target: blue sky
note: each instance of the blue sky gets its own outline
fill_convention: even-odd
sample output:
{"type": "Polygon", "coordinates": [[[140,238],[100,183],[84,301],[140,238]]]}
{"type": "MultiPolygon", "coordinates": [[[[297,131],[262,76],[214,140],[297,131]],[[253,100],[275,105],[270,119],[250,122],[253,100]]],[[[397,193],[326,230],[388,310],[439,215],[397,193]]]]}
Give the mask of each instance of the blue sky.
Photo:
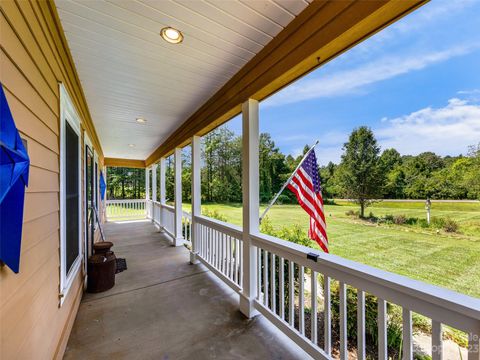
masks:
{"type": "MultiPolygon", "coordinates": [[[[469,145],[480,142],[480,0],[457,1],[433,0],[418,10],[262,102],[260,106],[260,127],[262,132],[269,132],[276,143],[284,153],[299,154],[305,144],[320,140],[316,153],[320,163],[339,162],[343,144],[354,127],[366,125],[373,129],[382,149],[394,147],[402,154],[417,154],[424,151],[433,151],[442,155],[452,155],[465,154],[469,145]]],[[[240,130],[240,120],[235,118],[228,126],[236,131],[240,130]]]]}

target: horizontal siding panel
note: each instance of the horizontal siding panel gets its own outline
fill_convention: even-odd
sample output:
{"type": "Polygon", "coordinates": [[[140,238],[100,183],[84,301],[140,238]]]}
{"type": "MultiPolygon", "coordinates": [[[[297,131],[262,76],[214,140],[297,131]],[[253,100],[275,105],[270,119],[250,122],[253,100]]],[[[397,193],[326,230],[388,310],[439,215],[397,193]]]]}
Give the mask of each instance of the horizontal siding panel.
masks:
{"type": "MultiPolygon", "coordinates": [[[[45,60],[53,74],[55,79],[55,89],[59,88],[57,79],[60,79],[64,77],[57,59],[52,51],[51,47],[52,43],[48,41],[48,39],[44,30],[46,26],[42,26],[40,22],[34,21],[29,21],[27,24],[40,49],[44,56],[45,60]]],[[[16,3],[24,16],[22,20],[25,21],[24,18],[43,20],[38,18],[34,10],[36,3],[31,1],[20,1],[16,3]]],[[[17,32],[21,38],[24,32],[17,28],[17,32]]],[[[30,35],[26,34],[27,38],[30,35]]]]}
{"type": "MultiPolygon", "coordinates": [[[[2,26],[2,44],[6,53],[10,58],[14,59],[17,66],[33,85],[47,104],[49,104],[55,111],[55,105],[58,101],[59,92],[54,90],[57,86],[55,78],[49,67],[40,60],[45,60],[42,53],[38,49],[37,45],[32,38],[28,39],[27,49],[21,42],[10,26],[2,26]],[[37,49],[37,57],[35,57],[36,63],[28,52],[37,49]]],[[[2,17],[2,23],[7,20],[2,17]]],[[[19,22],[14,23],[16,26],[19,22]]],[[[11,4],[9,1],[7,4],[11,4]]]]}
{"type": "Polygon", "coordinates": [[[58,194],[54,193],[28,193],[25,198],[24,219],[25,222],[30,220],[39,218],[55,211],[59,211],[59,201],[58,194]]]}
{"type": "Polygon", "coordinates": [[[59,155],[36,141],[25,134],[20,132],[21,137],[27,141],[27,150],[30,160],[30,164],[53,172],[59,173],[59,155]]]}
{"type": "Polygon", "coordinates": [[[33,220],[25,222],[24,223],[22,231],[22,240],[21,249],[22,253],[27,251],[41,241],[55,232],[58,233],[59,229],[59,215],[58,211],[53,211],[51,213],[33,220]]]}
{"type": "Polygon", "coordinates": [[[5,273],[0,284],[1,296],[2,303],[6,303],[14,296],[16,292],[28,282],[35,281],[35,275],[49,260],[56,252],[58,257],[58,252],[59,240],[58,233],[54,233],[42,241],[37,243],[34,247],[23,253],[20,258],[20,272],[16,274],[10,271],[5,273]]]}
{"type": "Polygon", "coordinates": [[[6,89],[5,93],[13,118],[14,118],[17,129],[56,153],[59,154],[58,133],[58,129],[54,131],[38,119],[32,111],[28,108],[7,89],[6,89]]]}
{"type": "Polygon", "coordinates": [[[24,341],[18,352],[19,359],[48,359],[54,353],[60,339],[62,331],[74,304],[74,301],[79,294],[79,288],[81,284],[79,271],[79,275],[74,281],[66,300],[61,308],[58,308],[58,293],[55,288],[51,289],[47,292],[48,296],[46,300],[45,305],[36,322],[32,329],[33,336],[24,341]],[[51,314],[56,314],[58,320],[54,324],[50,323],[51,314]],[[50,333],[54,335],[46,340],[44,333],[50,333]]]}
{"type": "Polygon", "coordinates": [[[49,192],[49,193],[53,192],[58,193],[59,191],[59,174],[45,169],[34,166],[31,166],[29,176],[29,185],[26,189],[27,193],[34,193],[43,192],[41,193],[49,192]]]}
{"type": "MultiPolygon", "coordinates": [[[[30,110],[36,114],[38,118],[43,119],[43,121],[48,127],[54,131],[58,131],[58,111],[53,111],[39,95],[37,91],[32,86],[18,69],[5,54],[2,49],[0,52],[0,61],[2,64],[2,82],[6,88],[25,104],[30,110]]],[[[58,107],[58,101],[57,104],[49,104],[58,107]]]]}
{"type": "MultiPolygon", "coordinates": [[[[1,309],[0,314],[2,321],[2,326],[10,330],[0,333],[1,339],[2,359],[21,359],[18,352],[24,342],[32,337],[33,331],[33,327],[38,320],[47,305],[46,303],[55,294],[56,300],[54,303],[58,310],[58,284],[51,280],[55,273],[59,276],[58,271],[59,264],[57,259],[51,258],[35,275],[35,281],[31,281],[28,286],[23,286],[7,304],[1,309]]],[[[50,319],[47,323],[53,324],[52,319],[56,319],[56,313],[49,313],[50,319]]],[[[43,333],[45,339],[51,336],[51,332],[47,330],[43,333]]],[[[40,357],[32,357],[36,358],[40,359],[40,357]]]]}

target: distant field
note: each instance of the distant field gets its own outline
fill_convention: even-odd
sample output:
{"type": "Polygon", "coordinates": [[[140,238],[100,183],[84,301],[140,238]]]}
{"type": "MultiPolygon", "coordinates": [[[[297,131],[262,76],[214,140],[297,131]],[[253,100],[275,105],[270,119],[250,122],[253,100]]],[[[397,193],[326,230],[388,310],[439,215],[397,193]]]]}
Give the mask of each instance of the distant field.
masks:
{"type": "MultiPolygon", "coordinates": [[[[358,206],[344,201],[337,201],[338,205],[329,205],[325,206],[330,247],[332,253],[349,259],[447,288],[476,297],[480,297],[480,203],[466,203],[450,202],[432,203],[431,214],[436,217],[450,217],[459,223],[459,232],[454,234],[411,226],[387,225],[378,225],[350,217],[345,214],[347,210],[358,210],[358,206]]],[[[368,208],[366,213],[372,212],[376,216],[404,214],[408,217],[425,217],[424,202],[384,202],[377,203],[368,208]]],[[[275,205],[268,214],[272,224],[276,227],[298,224],[307,230],[308,218],[304,211],[297,205],[275,205]]],[[[216,210],[226,217],[233,224],[241,225],[241,214],[242,210],[241,205],[205,204],[201,207],[210,211],[216,210]]],[[[189,205],[183,207],[188,211],[189,205]]]]}

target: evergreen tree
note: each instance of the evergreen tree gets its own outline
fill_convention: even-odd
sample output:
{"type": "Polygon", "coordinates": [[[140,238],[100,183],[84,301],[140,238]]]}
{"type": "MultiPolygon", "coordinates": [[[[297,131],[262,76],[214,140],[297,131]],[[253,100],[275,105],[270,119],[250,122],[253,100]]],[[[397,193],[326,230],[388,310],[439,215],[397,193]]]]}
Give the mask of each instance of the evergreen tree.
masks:
{"type": "Polygon", "coordinates": [[[383,175],[379,160],[379,155],[380,149],[372,131],[367,127],[360,127],[352,132],[347,143],[345,143],[343,148],[344,152],[340,167],[340,179],[343,189],[345,195],[360,205],[360,216],[364,217],[365,208],[375,199],[382,197],[383,175]]]}

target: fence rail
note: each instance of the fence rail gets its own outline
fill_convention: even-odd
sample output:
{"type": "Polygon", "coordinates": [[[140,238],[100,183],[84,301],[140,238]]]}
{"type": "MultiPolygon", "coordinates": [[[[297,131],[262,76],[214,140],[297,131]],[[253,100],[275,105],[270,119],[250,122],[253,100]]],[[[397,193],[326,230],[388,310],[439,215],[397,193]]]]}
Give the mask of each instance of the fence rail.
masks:
{"type": "Polygon", "coordinates": [[[257,287],[256,308],[315,358],[330,359],[332,348],[332,321],[331,286],[335,281],[338,285],[340,348],[340,359],[347,359],[347,290],[357,292],[357,359],[366,359],[365,348],[366,331],[365,326],[365,294],[371,294],[377,298],[378,323],[378,357],[383,360],[388,358],[387,347],[387,303],[399,305],[403,310],[402,353],[404,359],[413,359],[412,311],[432,319],[432,355],[433,360],[442,358],[442,325],[448,325],[465,332],[470,335],[469,351],[469,360],[479,360],[480,300],[438,287],[321,252],[263,234],[251,235],[252,243],[257,249],[257,287]],[[305,307],[305,282],[306,274],[310,275],[310,294],[311,300],[308,311],[305,307]],[[323,311],[324,327],[324,334],[317,333],[318,315],[320,307],[323,311]],[[309,334],[305,329],[305,317],[308,312],[311,321],[309,334]],[[321,284],[322,292],[317,288],[321,284]]]}
{"type": "MultiPolygon", "coordinates": [[[[480,360],[479,338],[480,330],[480,300],[445,289],[381,270],[264,234],[256,233],[249,236],[251,244],[255,249],[256,277],[254,307],[315,359],[333,359],[334,355],[342,360],[348,359],[348,344],[352,318],[352,305],[356,322],[357,359],[367,359],[367,304],[374,299],[376,310],[377,348],[378,359],[385,360],[389,358],[389,324],[391,315],[387,310],[391,303],[401,308],[401,348],[402,359],[414,359],[412,313],[417,313],[432,320],[432,360],[443,360],[443,326],[447,325],[469,334],[468,360],[480,360]],[[353,292],[356,296],[355,304],[347,301],[353,292]],[[334,342],[334,334],[338,334],[338,342],[334,342]]],[[[182,233],[187,242],[195,241],[196,257],[216,275],[239,294],[243,288],[243,232],[240,227],[203,216],[192,217],[188,212],[182,212],[182,233]]],[[[153,219],[173,237],[175,208],[154,202],[152,210],[153,219]]]]}
{"type": "Polygon", "coordinates": [[[142,199],[125,199],[121,200],[106,200],[106,214],[107,220],[124,220],[141,219],[147,217],[147,213],[146,200],[142,199]]]}
{"type": "Polygon", "coordinates": [[[197,241],[198,258],[208,267],[237,292],[240,292],[243,286],[242,281],[243,268],[242,259],[242,230],[237,226],[203,216],[196,216],[195,221],[197,241]]]}

